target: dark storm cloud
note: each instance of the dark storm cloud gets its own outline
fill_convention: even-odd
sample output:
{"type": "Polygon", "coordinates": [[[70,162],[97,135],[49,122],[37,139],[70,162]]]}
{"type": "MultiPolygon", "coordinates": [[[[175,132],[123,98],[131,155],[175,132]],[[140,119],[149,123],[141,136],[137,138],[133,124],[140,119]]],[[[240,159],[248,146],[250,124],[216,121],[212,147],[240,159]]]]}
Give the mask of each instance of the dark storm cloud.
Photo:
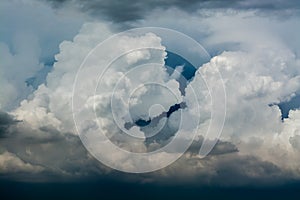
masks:
{"type": "Polygon", "coordinates": [[[245,186],[249,185],[261,187],[267,185],[278,185],[293,180],[293,174],[290,172],[282,169],[270,162],[264,161],[254,156],[242,155],[235,153],[230,154],[214,155],[207,156],[203,160],[195,156],[189,157],[183,156],[174,164],[164,169],[164,173],[168,175],[160,181],[163,182],[167,182],[171,179],[174,180],[178,179],[178,184],[193,183],[198,185],[215,186],[245,186]],[[180,171],[184,171],[186,173],[177,173],[180,171]],[[195,166],[199,166],[196,169],[195,166]],[[185,163],[185,166],[182,164],[185,163]]]}
{"type": "Polygon", "coordinates": [[[10,125],[17,123],[18,121],[13,118],[12,116],[7,113],[0,110],[0,138],[6,136],[7,130],[8,129],[10,125]]]}
{"type": "Polygon", "coordinates": [[[121,22],[132,21],[142,19],[148,13],[155,9],[166,9],[174,7],[184,10],[188,12],[192,12],[201,9],[210,9],[229,8],[241,10],[246,9],[273,10],[300,9],[300,5],[299,1],[287,0],[275,0],[277,1],[269,0],[263,1],[255,0],[251,1],[245,0],[231,0],[227,1],[217,0],[191,0],[187,1],[181,0],[172,0],[168,1],[162,0],[150,0],[136,1],[126,0],[122,1],[116,0],[96,0],[92,1],[76,0],[49,0],[55,7],[60,7],[63,5],[69,5],[74,6],[79,9],[83,11],[94,16],[100,16],[106,18],[115,22],[121,22]]]}
{"type": "Polygon", "coordinates": [[[71,133],[63,133],[52,127],[42,127],[38,129],[33,129],[24,122],[20,122],[16,123],[7,113],[0,113],[1,136],[0,141],[0,148],[2,163],[0,163],[0,175],[3,179],[4,176],[13,180],[18,180],[34,182],[37,181],[46,181],[73,180],[77,178],[90,178],[95,174],[99,176],[104,173],[110,170],[91,157],[82,144],[78,136],[71,133]],[[40,170],[36,170],[37,165],[40,170]],[[11,163],[17,163],[12,166],[11,163]]]}
{"type": "Polygon", "coordinates": [[[203,138],[198,139],[178,161],[167,167],[158,171],[145,174],[130,174],[117,172],[104,166],[90,155],[83,146],[78,136],[68,133],[62,133],[52,127],[43,127],[37,130],[29,127],[23,122],[16,123],[14,119],[7,114],[2,112],[0,116],[1,122],[6,128],[2,130],[2,134],[8,136],[0,139],[1,152],[8,152],[24,162],[24,166],[20,165],[19,168],[12,170],[5,168],[5,173],[1,175],[9,179],[36,182],[70,180],[76,180],[109,179],[113,180],[121,178],[123,181],[134,182],[145,182],[174,184],[172,180],[176,178],[186,183],[192,183],[196,182],[200,185],[228,185],[255,184],[257,180],[263,179],[263,183],[267,181],[272,182],[272,181],[281,182],[290,176],[287,172],[283,171],[275,165],[269,162],[262,161],[252,156],[239,156],[237,147],[231,143],[226,141],[219,141],[212,151],[206,158],[202,159],[198,158],[198,152],[202,142],[203,138]],[[40,171],[33,167],[23,171],[27,165],[43,168],[40,171]],[[227,180],[231,176],[238,177],[237,179],[227,180]]]}

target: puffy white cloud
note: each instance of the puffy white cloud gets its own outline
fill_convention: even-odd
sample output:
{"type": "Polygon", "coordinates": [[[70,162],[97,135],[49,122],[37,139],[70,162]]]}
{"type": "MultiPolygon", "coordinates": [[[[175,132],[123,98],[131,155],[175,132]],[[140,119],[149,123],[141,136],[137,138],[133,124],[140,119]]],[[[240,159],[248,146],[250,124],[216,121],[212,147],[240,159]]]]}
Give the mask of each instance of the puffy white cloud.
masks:
{"type": "MultiPolygon", "coordinates": [[[[199,89],[204,88],[205,84],[200,81],[203,78],[217,84],[218,78],[217,73],[212,73],[217,69],[221,74],[225,85],[226,93],[226,121],[222,132],[221,139],[233,142],[238,147],[240,154],[249,155],[254,155],[263,159],[269,161],[287,169],[299,169],[299,154],[297,151],[297,133],[298,129],[297,122],[299,120],[298,111],[291,111],[289,119],[281,121],[281,113],[279,108],[276,104],[284,100],[289,98],[299,91],[300,87],[300,75],[292,73],[299,67],[298,61],[293,53],[289,49],[283,50],[277,53],[277,49],[268,48],[267,52],[265,48],[256,47],[255,51],[239,52],[225,52],[218,56],[212,58],[210,62],[202,66],[191,83],[193,85],[198,85],[199,89]]],[[[205,112],[205,107],[211,103],[204,98],[201,103],[204,119],[210,119],[209,112],[205,112]]],[[[202,123],[201,128],[207,128],[208,123],[202,123]]],[[[200,129],[200,132],[205,132],[200,129]]]]}
{"type": "MultiPolygon", "coordinates": [[[[199,10],[197,14],[192,15],[179,10],[170,9],[160,14],[162,17],[158,20],[154,20],[155,11],[137,25],[164,26],[180,30],[192,36],[206,46],[214,56],[210,62],[201,67],[193,80],[190,84],[205,93],[205,84],[202,80],[203,78],[212,83],[218,83],[217,70],[221,73],[225,86],[227,96],[226,101],[226,122],[220,138],[233,142],[237,145],[241,154],[255,155],[283,167],[295,169],[299,168],[296,150],[288,150],[297,147],[297,136],[286,133],[291,119],[281,121],[281,113],[277,104],[288,100],[300,92],[299,47],[300,40],[297,35],[299,24],[299,16],[296,15],[290,18],[284,19],[277,18],[271,14],[262,16],[254,11],[241,11],[229,10],[223,11],[199,10]],[[175,12],[178,20],[174,21],[175,12]],[[284,30],[295,30],[290,33],[284,30]],[[195,28],[191,30],[191,23],[195,28]],[[282,159],[283,154],[286,159],[282,159]]],[[[209,98],[199,97],[201,104],[201,122],[200,127],[205,131],[200,131],[203,135],[210,125],[206,120],[210,118],[211,103],[209,98]]],[[[186,95],[189,96],[189,90],[186,95]]]]}
{"type": "Polygon", "coordinates": [[[299,177],[299,139],[300,127],[299,123],[300,117],[300,110],[291,110],[289,114],[289,118],[285,119],[283,123],[282,122],[282,127],[281,131],[268,138],[264,138],[263,143],[257,149],[258,154],[262,157],[269,160],[274,163],[285,168],[292,169],[297,177],[299,177]]]}
{"type": "MultiPolygon", "coordinates": [[[[170,78],[166,70],[163,66],[166,54],[165,49],[160,43],[162,39],[151,33],[139,37],[121,36],[114,44],[103,49],[107,53],[103,54],[98,52],[97,56],[87,61],[87,68],[81,70],[81,74],[76,78],[79,82],[76,95],[82,98],[86,98],[82,105],[75,104],[75,109],[76,113],[79,117],[80,127],[86,130],[87,132],[95,127],[96,120],[100,120],[105,134],[118,145],[126,149],[133,151],[147,151],[143,140],[130,141],[127,135],[123,134],[112,119],[112,112],[110,106],[110,95],[113,94],[113,101],[118,107],[114,108],[120,121],[118,125],[124,126],[126,122],[134,123],[139,119],[146,119],[158,114],[149,111],[153,103],[150,99],[154,96],[159,104],[163,106],[162,112],[168,111],[171,106],[182,101],[179,89],[179,83],[175,80],[170,78]],[[105,62],[110,61],[112,55],[118,55],[119,50],[126,51],[136,48],[141,48],[141,46],[146,48],[151,47],[156,48],[156,50],[139,50],[134,53],[130,52],[112,63],[111,67],[107,70],[97,88],[95,97],[92,93],[97,85],[96,79],[92,78],[91,75],[97,74],[106,68],[105,62]],[[99,119],[95,119],[86,111],[94,108],[94,100],[96,100],[95,108],[99,119]],[[156,63],[158,64],[141,65],[144,62],[156,63]],[[151,85],[143,85],[146,81],[151,85]],[[128,116],[128,111],[130,111],[131,116],[128,116]],[[115,89],[115,83],[119,84],[115,89]],[[142,66],[135,68],[136,65],[142,66]],[[141,89],[134,90],[140,87],[141,89]],[[172,92],[168,91],[170,88],[172,92]]],[[[44,127],[49,127],[64,133],[76,133],[72,117],[71,102],[73,93],[73,85],[76,73],[87,54],[98,44],[105,38],[111,34],[109,28],[103,24],[85,24],[77,37],[75,37],[73,42],[63,42],[60,46],[61,53],[56,56],[57,61],[53,67],[53,71],[49,73],[45,84],[40,85],[30,98],[21,102],[21,106],[14,111],[15,116],[25,124],[29,124],[36,134],[40,134],[40,129],[44,127]]],[[[133,126],[133,132],[141,135],[142,131],[133,126]]],[[[154,123],[154,126],[148,130],[149,134],[158,129],[154,123]]],[[[157,124],[166,123],[165,118],[157,124]]],[[[109,150],[106,155],[110,155],[109,150]]],[[[128,165],[135,164],[129,162],[128,165]]]]}
{"type": "MultiPolygon", "coordinates": [[[[295,177],[299,177],[298,168],[299,170],[299,153],[297,149],[297,132],[299,128],[297,124],[299,117],[297,114],[300,110],[291,111],[289,119],[281,121],[281,113],[277,105],[269,106],[274,103],[277,103],[293,94],[299,90],[299,77],[288,73],[276,74],[276,70],[273,70],[274,74],[268,72],[268,74],[260,74],[273,65],[271,57],[267,65],[256,64],[255,58],[251,57],[251,59],[247,58],[251,53],[245,53],[227,52],[212,59],[210,63],[202,67],[199,71],[204,71],[206,67],[218,67],[224,79],[227,95],[227,104],[226,121],[221,138],[225,140],[233,142],[237,147],[241,155],[254,155],[259,158],[270,162],[284,169],[293,171],[295,177]],[[253,69],[255,65],[260,67],[253,69]],[[232,69],[232,74],[228,73],[232,69]]],[[[300,67],[296,65],[290,65],[286,68],[291,68],[291,70],[286,69],[281,71],[293,71],[293,67],[300,67]]],[[[291,58],[284,61],[291,62],[291,58]]],[[[260,53],[266,59],[267,57],[260,53]]]]}
{"type": "Polygon", "coordinates": [[[74,132],[74,126],[71,116],[72,115],[71,108],[72,88],[76,73],[84,58],[91,49],[109,35],[110,33],[106,26],[102,25],[95,26],[91,24],[85,24],[80,34],[74,38],[74,42],[65,41],[60,44],[60,53],[55,56],[57,61],[54,63],[53,70],[47,75],[46,84],[40,85],[38,89],[33,93],[32,97],[21,102],[21,105],[15,112],[18,118],[28,122],[33,125],[33,127],[37,128],[45,124],[52,125],[61,130],[74,132]],[[63,126],[59,126],[63,120],[63,126]]]}

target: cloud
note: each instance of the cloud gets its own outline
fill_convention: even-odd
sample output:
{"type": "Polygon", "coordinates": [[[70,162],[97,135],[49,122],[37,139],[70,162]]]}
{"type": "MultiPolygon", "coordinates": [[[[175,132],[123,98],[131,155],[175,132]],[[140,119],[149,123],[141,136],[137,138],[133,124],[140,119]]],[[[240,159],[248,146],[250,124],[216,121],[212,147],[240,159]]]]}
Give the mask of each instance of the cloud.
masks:
{"type": "Polygon", "coordinates": [[[43,167],[39,166],[34,166],[28,163],[26,163],[19,158],[14,154],[7,152],[5,152],[0,154],[0,172],[1,174],[12,173],[24,172],[31,173],[40,173],[43,169],[43,167]]]}
{"type": "MultiPolygon", "coordinates": [[[[287,73],[297,65],[282,65],[287,70],[273,70],[271,75],[267,69],[271,65],[277,66],[277,62],[291,61],[293,54],[288,50],[270,54],[271,48],[267,53],[263,47],[259,52],[225,52],[211,59],[211,61],[200,68],[202,75],[214,81],[212,70],[218,67],[224,79],[229,100],[228,106],[227,119],[222,138],[226,141],[233,140],[237,147],[231,142],[220,142],[211,153],[207,161],[185,155],[186,163],[191,163],[193,169],[186,167],[185,172],[191,170],[191,174],[202,174],[198,171],[203,168],[203,173],[211,174],[207,180],[214,180],[214,176],[219,177],[224,176],[220,173],[206,171],[211,167],[216,170],[232,169],[232,174],[239,165],[254,169],[261,165],[261,171],[257,172],[253,171],[245,174],[242,170],[240,175],[246,182],[253,178],[256,180],[270,170],[283,176],[285,172],[273,163],[260,160],[268,158],[267,154],[259,155],[260,151],[248,151],[247,146],[249,142],[248,138],[260,138],[265,142],[266,138],[274,136],[272,130],[281,130],[282,126],[279,109],[274,106],[270,108],[269,103],[278,102],[297,90],[299,85],[297,77],[287,73]],[[222,155],[234,153],[233,155],[225,156],[224,161],[222,155]],[[243,154],[252,154],[251,159],[243,154]],[[263,65],[266,59],[269,65],[263,65]],[[231,162],[237,162],[237,165],[229,164],[231,162]],[[279,59],[273,61],[274,56],[279,59]],[[238,148],[241,153],[236,154],[238,148]]],[[[47,85],[41,85],[34,93],[33,99],[23,101],[21,107],[16,110],[14,114],[24,121],[30,128],[35,142],[27,152],[37,152],[45,142],[51,144],[45,150],[54,152],[43,159],[38,153],[36,157],[25,155],[26,160],[30,159],[34,164],[37,160],[52,169],[72,174],[79,174],[80,170],[84,175],[86,171],[81,168],[82,162],[76,161],[77,170],[73,170],[65,160],[64,155],[54,163],[49,162],[48,158],[58,155],[61,150],[54,150],[56,146],[65,146],[66,156],[75,151],[73,145],[77,147],[80,142],[71,132],[74,132],[72,120],[68,117],[71,113],[70,102],[72,88],[70,83],[74,81],[75,73],[87,52],[111,33],[108,27],[102,24],[86,24],[72,42],[63,42],[60,47],[60,54],[56,55],[57,61],[54,66],[54,70],[48,75],[47,85]],[[76,144],[70,141],[76,141],[76,144]]],[[[136,54],[132,54],[128,57],[124,57],[123,61],[131,63],[137,62],[141,58],[149,59],[149,52],[143,52],[136,54]]],[[[108,117],[103,97],[99,96],[98,112],[104,119],[108,117]]],[[[183,170],[185,164],[181,163],[166,169],[177,171],[183,170]]],[[[155,36],[150,35],[133,40],[149,41],[154,42],[155,36]]],[[[191,83],[201,87],[202,82],[197,77],[201,75],[197,73],[191,83]]],[[[107,81],[112,80],[113,75],[118,77],[121,75],[112,70],[107,81]]],[[[84,149],[70,155],[84,157],[84,149]]],[[[127,149],[126,141],[118,139],[118,144],[127,149]]],[[[113,135],[112,124],[107,124],[107,129],[113,135]]],[[[140,146],[131,146],[131,150],[140,149],[140,146]]],[[[277,159],[269,159],[275,163],[280,164],[277,159]]],[[[206,123],[202,121],[202,128],[206,128],[206,123]]],[[[209,105],[207,101],[203,101],[203,106],[209,105]]],[[[107,87],[103,87],[108,92],[112,90],[107,87]]],[[[171,177],[172,173],[167,172],[167,177],[171,177]]],[[[112,85],[112,82],[106,82],[107,86],[112,85]]],[[[24,142],[21,143],[16,146],[24,146],[24,142]]],[[[8,150],[20,152],[14,148],[8,150]]],[[[144,90],[140,95],[146,94],[144,90]]],[[[254,147],[252,143],[249,148],[254,147]]],[[[131,86],[127,82],[127,87],[131,86]]],[[[250,140],[255,142],[260,140],[250,140]]],[[[94,161],[85,161],[89,163],[94,161]]]]}
{"type": "Polygon", "coordinates": [[[65,6],[68,7],[74,7],[95,17],[99,17],[108,19],[118,23],[119,22],[127,22],[144,19],[144,17],[155,10],[165,10],[171,8],[177,8],[185,11],[191,13],[195,13],[199,9],[223,9],[246,10],[252,9],[253,10],[262,10],[263,12],[270,11],[281,11],[287,14],[290,12],[285,12],[283,11],[297,9],[300,7],[299,3],[292,0],[287,1],[281,0],[275,2],[271,0],[263,1],[231,0],[226,2],[218,0],[217,1],[213,0],[193,0],[188,2],[181,0],[173,0],[169,1],[157,0],[155,1],[145,0],[132,3],[131,1],[119,1],[115,0],[111,1],[107,0],[85,1],[80,0],[72,1],[63,1],[51,0],[50,3],[55,7],[65,6]]]}
{"type": "MultiPolygon", "coordinates": [[[[60,47],[61,52],[56,57],[57,61],[53,67],[53,71],[49,73],[45,84],[40,85],[30,98],[21,102],[21,106],[14,111],[15,116],[26,124],[29,124],[32,132],[36,132],[36,138],[42,137],[44,132],[48,133],[49,130],[56,130],[50,135],[53,140],[58,133],[68,136],[67,133],[76,134],[72,117],[71,102],[73,88],[76,72],[87,54],[92,49],[105,38],[111,34],[109,27],[103,24],[85,24],[81,30],[79,35],[75,37],[73,42],[63,42],[60,47]]],[[[93,108],[93,99],[96,99],[96,109],[99,119],[104,122],[102,128],[108,133],[108,137],[113,138],[119,145],[139,151],[143,148],[144,144],[140,142],[130,145],[126,144],[127,139],[125,135],[120,133],[115,124],[109,121],[111,117],[111,112],[107,105],[110,101],[105,97],[113,91],[114,85],[122,75],[126,73],[120,66],[128,63],[133,66],[144,59],[161,63],[159,69],[157,66],[140,69],[140,76],[133,79],[124,80],[120,83],[120,87],[115,90],[115,101],[119,101],[118,97],[130,94],[137,85],[146,80],[162,84],[166,82],[170,88],[177,92],[177,97],[180,98],[179,85],[177,81],[167,80],[168,75],[163,66],[163,62],[165,55],[164,48],[160,43],[160,38],[150,33],[139,37],[131,37],[123,36],[112,45],[104,48],[109,56],[116,54],[123,49],[126,51],[138,47],[141,43],[146,47],[155,47],[159,49],[155,52],[143,52],[136,54],[129,54],[117,61],[120,63],[113,63],[112,67],[104,77],[102,81],[105,86],[99,87],[97,91],[97,95],[87,100],[75,109],[79,110],[80,122],[87,130],[91,129],[94,122],[88,120],[90,116],[86,114],[86,109],[93,108]]],[[[170,106],[179,101],[170,96],[170,99],[164,98],[166,92],[159,87],[145,87],[141,93],[137,92],[135,98],[144,102],[136,102],[132,99],[131,112],[134,120],[148,115],[148,110],[145,106],[149,104],[149,95],[156,95],[160,103],[162,103],[168,110],[170,106]],[[139,105],[142,103],[144,107],[139,105]]],[[[90,76],[84,76],[80,79],[79,75],[78,80],[82,81],[77,89],[80,91],[79,95],[84,96],[89,94],[86,88],[93,87],[95,82],[90,76]]],[[[99,67],[105,69],[105,59],[109,59],[104,54],[102,59],[97,58],[90,61],[92,65],[83,72],[83,76],[87,72],[95,74],[99,71],[99,67]]],[[[118,110],[120,116],[122,110],[118,110]]],[[[129,76],[135,76],[135,72],[133,74],[129,76]]],[[[121,106],[122,101],[118,106],[121,106]]],[[[101,53],[96,55],[102,55],[101,53]]]]}
{"type": "Polygon", "coordinates": [[[190,184],[200,186],[220,186],[224,187],[245,186],[252,186],[254,185],[259,187],[269,185],[267,186],[280,184],[292,179],[293,174],[290,172],[282,169],[270,162],[264,161],[254,156],[246,156],[235,153],[229,154],[213,156],[209,156],[203,159],[186,154],[173,164],[156,173],[154,173],[152,178],[156,181],[156,176],[161,178],[157,182],[168,184],[183,185],[190,184]]]}
{"type": "MultiPolygon", "coordinates": [[[[70,103],[72,91],[72,84],[68,84],[74,81],[75,73],[88,51],[101,41],[101,38],[106,38],[111,32],[105,33],[104,25],[94,26],[86,24],[82,30],[82,34],[74,38],[74,42],[63,42],[60,46],[60,53],[54,58],[58,61],[54,64],[52,71],[48,75],[45,84],[41,84],[31,95],[31,97],[22,101],[20,107],[13,111],[15,119],[5,113],[1,114],[1,135],[6,137],[0,140],[0,144],[3,155],[1,158],[5,164],[4,166],[8,166],[6,159],[7,155],[18,155],[16,156],[27,164],[24,167],[24,172],[31,170],[27,165],[37,165],[43,167],[43,171],[39,172],[40,181],[56,179],[90,177],[94,174],[102,174],[108,169],[100,165],[91,157],[83,146],[79,138],[75,133],[73,119],[72,121],[70,103]],[[11,123],[18,119],[19,123],[11,123]],[[98,35],[100,30],[103,35],[98,35]]],[[[28,174],[20,174],[18,178],[28,181],[28,174]]],[[[9,163],[9,165],[20,163],[19,161],[9,163]]],[[[12,172],[6,170],[8,177],[12,172]]],[[[17,168],[21,171],[22,165],[17,168]]]]}
{"type": "Polygon", "coordinates": [[[0,29],[0,51],[3,56],[0,62],[0,84],[6,89],[1,91],[0,102],[0,107],[2,110],[9,111],[19,106],[20,101],[24,99],[35,90],[37,85],[43,83],[46,75],[49,72],[54,61],[54,56],[58,51],[58,46],[63,40],[72,38],[81,26],[83,22],[83,18],[79,14],[75,14],[66,10],[62,13],[55,11],[48,6],[40,2],[32,1],[5,1],[0,2],[0,20],[3,28],[0,29]]]}
{"type": "MultiPolygon", "coordinates": [[[[291,140],[298,128],[291,121],[298,121],[298,110],[290,112],[291,117],[287,120],[281,121],[281,113],[279,108],[276,104],[288,98],[299,91],[300,87],[300,76],[291,72],[299,68],[297,59],[288,48],[285,52],[281,47],[281,52],[277,55],[278,50],[269,47],[267,51],[263,48],[256,47],[255,51],[239,52],[225,52],[218,56],[212,58],[210,62],[202,66],[199,71],[203,73],[197,73],[191,84],[196,84],[199,88],[204,87],[197,82],[203,77],[212,82],[218,82],[218,76],[214,73],[216,68],[220,71],[225,85],[227,98],[226,109],[226,121],[222,131],[221,140],[230,141],[238,147],[240,154],[247,155],[254,155],[259,158],[270,162],[276,165],[290,170],[298,168],[299,159],[294,155],[298,154],[293,150],[290,141],[293,141],[293,145],[296,145],[295,140],[291,140]],[[283,154],[286,159],[283,160],[283,154]]],[[[209,105],[209,101],[202,101],[201,106],[205,106],[209,105]]],[[[205,128],[209,123],[201,123],[200,127],[205,128]]],[[[189,95],[189,90],[186,94],[189,95]]]]}
{"type": "Polygon", "coordinates": [[[5,112],[4,112],[0,110],[0,138],[3,137],[7,136],[5,135],[8,128],[13,124],[17,123],[18,121],[13,118],[14,117],[10,115],[5,112]]]}
{"type": "MultiPolygon", "coordinates": [[[[113,6],[106,9],[106,15],[118,22],[138,19],[143,16],[144,20],[130,25],[160,25],[182,30],[208,46],[214,57],[199,69],[190,84],[205,93],[203,77],[219,88],[216,70],[221,71],[227,94],[227,117],[220,141],[207,158],[201,160],[196,156],[201,142],[192,147],[181,159],[165,169],[136,178],[157,182],[158,177],[163,177],[161,181],[172,182],[174,176],[180,180],[200,182],[204,184],[237,185],[262,183],[271,184],[299,177],[299,110],[291,111],[288,119],[281,120],[281,114],[278,104],[289,99],[300,91],[299,44],[297,33],[287,33],[283,30],[296,29],[299,23],[298,17],[285,20],[272,19],[268,17],[263,17],[252,11],[228,12],[221,11],[213,14],[209,11],[191,14],[176,8],[169,9],[162,13],[154,9],[145,17],[137,12],[131,12],[132,16],[119,16],[113,6]],[[191,24],[196,28],[189,31],[191,24]],[[159,13],[161,18],[154,17],[159,13]]],[[[71,108],[72,88],[78,68],[89,51],[102,41],[113,34],[113,28],[104,23],[85,23],[73,41],[64,41],[59,46],[59,52],[55,57],[56,61],[46,79],[37,89],[27,87],[25,81],[44,68],[43,55],[51,56],[52,52],[41,53],[48,45],[46,39],[49,35],[42,31],[38,40],[35,36],[40,30],[27,33],[16,34],[15,39],[4,39],[0,49],[5,56],[2,66],[12,66],[3,68],[1,80],[7,89],[1,99],[2,107],[9,110],[24,98],[20,106],[11,112],[19,121],[4,113],[0,113],[1,148],[0,167],[7,174],[21,171],[39,173],[48,179],[53,174],[69,178],[99,176],[115,172],[100,164],[84,149],[75,131],[71,108]],[[23,64],[27,68],[18,69],[19,64],[23,64]],[[32,51],[26,51],[28,46],[34,47],[32,51]],[[15,102],[10,99],[16,95],[15,102]]],[[[117,54],[119,50],[128,50],[137,46],[141,43],[159,48],[159,51],[138,51],[125,55],[112,65],[112,69],[103,80],[104,87],[98,88],[98,95],[84,102],[85,107],[78,108],[82,121],[88,130],[94,128],[95,123],[86,123],[87,116],[83,109],[92,108],[96,99],[98,117],[105,122],[104,127],[107,133],[117,145],[131,151],[144,152],[164,145],[172,136],[172,132],[179,118],[177,112],[158,122],[167,124],[167,137],[162,137],[152,140],[127,144],[128,138],[122,136],[114,123],[110,122],[111,114],[108,108],[109,102],[107,96],[111,94],[114,84],[125,72],[120,66],[139,64],[153,59],[163,65],[166,50],[159,37],[151,33],[138,37],[130,37],[122,38],[111,47],[104,48],[108,55],[117,54]]],[[[191,91],[186,88],[186,96],[182,98],[178,83],[161,68],[157,71],[150,67],[142,70],[142,75],[128,80],[124,79],[117,93],[115,101],[122,105],[121,97],[125,96],[136,86],[138,81],[146,78],[163,83],[168,83],[170,87],[177,91],[179,102],[171,98],[161,98],[167,94],[156,88],[145,88],[136,92],[132,102],[132,115],[134,120],[152,118],[163,112],[160,108],[149,113],[149,96],[156,95],[167,111],[172,104],[191,99],[191,91]]],[[[103,56],[91,60],[91,67],[83,80],[80,94],[87,95],[88,85],[95,86],[90,77],[102,68],[107,58],[103,56]]],[[[201,96],[200,104],[201,108],[200,134],[209,128],[210,108],[210,100],[201,96]]],[[[235,9],[259,8],[277,10],[282,8],[267,3],[252,2],[250,5],[240,0],[235,9]]],[[[104,7],[92,6],[89,2],[84,4],[83,9],[93,12],[104,7]]],[[[208,7],[227,7],[223,3],[207,2],[199,3],[208,7]]],[[[170,6],[179,7],[182,3],[177,1],[170,6]]],[[[291,9],[294,5],[287,5],[281,9],[291,9]]],[[[64,38],[54,39],[58,44],[64,38]]],[[[135,126],[137,134],[142,131],[135,126]]],[[[45,11],[52,13],[46,6],[45,11]]],[[[192,3],[185,6],[194,7],[192,3]]],[[[44,10],[43,6],[36,10],[44,10]]],[[[60,26],[65,26],[68,20],[60,26]]],[[[128,122],[126,117],[122,122],[128,122]]]]}
{"type": "MultiPolygon", "coordinates": [[[[218,80],[214,69],[219,70],[224,81],[227,95],[227,103],[226,122],[221,136],[222,140],[229,141],[235,144],[239,150],[240,154],[253,155],[283,168],[293,169],[296,175],[299,162],[290,142],[295,146],[297,141],[289,126],[295,127],[289,121],[297,116],[287,120],[281,121],[281,112],[277,104],[288,101],[299,93],[299,49],[298,45],[300,41],[296,34],[287,34],[286,30],[291,29],[298,33],[299,16],[295,15],[291,18],[277,18],[273,12],[263,16],[253,11],[240,11],[236,12],[233,10],[216,12],[207,10],[194,14],[187,13],[178,9],[170,9],[160,14],[161,18],[154,20],[158,12],[154,11],[141,22],[135,25],[142,26],[164,26],[182,31],[193,37],[209,49],[210,54],[215,55],[207,64],[202,66],[190,84],[199,89],[205,88],[205,84],[200,81],[203,77],[213,83],[218,80]],[[190,29],[191,23],[195,29],[190,29]],[[174,21],[175,16],[178,20],[174,21]]],[[[209,101],[201,101],[202,111],[209,105],[209,101]]],[[[209,112],[203,112],[201,117],[209,117],[209,112]]],[[[202,123],[201,128],[209,127],[209,123],[202,123]]],[[[297,109],[291,113],[298,112],[297,109]]]]}
{"type": "Polygon", "coordinates": [[[201,160],[197,155],[202,139],[192,145],[188,151],[177,161],[171,165],[158,171],[140,175],[136,175],[123,173],[119,173],[104,166],[96,160],[86,151],[78,137],[68,133],[62,133],[50,127],[42,127],[38,130],[30,128],[30,124],[21,122],[9,126],[8,130],[10,137],[0,141],[1,150],[0,159],[0,166],[1,172],[5,177],[10,179],[29,182],[68,181],[72,180],[113,179],[122,180],[129,183],[141,183],[148,182],[156,184],[165,184],[172,185],[193,184],[209,186],[232,186],[259,185],[279,184],[291,179],[293,173],[283,170],[274,164],[262,160],[253,156],[247,156],[239,154],[236,147],[232,143],[228,142],[219,141],[215,148],[210,155],[201,160]],[[234,179],[227,177],[238,177],[234,179]]]}
{"type": "Polygon", "coordinates": [[[31,125],[25,122],[18,122],[9,125],[3,133],[6,137],[0,139],[0,171],[6,177],[14,180],[27,181],[37,181],[41,182],[48,181],[68,180],[82,178],[82,179],[91,178],[95,175],[100,176],[110,171],[107,167],[99,164],[86,150],[78,137],[71,133],[60,132],[52,126],[43,126],[38,129],[31,128],[31,125]],[[34,177],[31,176],[35,173],[34,177]]]}

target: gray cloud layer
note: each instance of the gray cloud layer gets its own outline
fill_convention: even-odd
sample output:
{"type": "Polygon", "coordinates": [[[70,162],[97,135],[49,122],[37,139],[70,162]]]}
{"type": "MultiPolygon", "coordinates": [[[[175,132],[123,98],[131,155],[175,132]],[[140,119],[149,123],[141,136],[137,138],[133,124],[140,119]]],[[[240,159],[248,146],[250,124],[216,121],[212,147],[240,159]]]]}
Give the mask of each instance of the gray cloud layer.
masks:
{"type": "Polygon", "coordinates": [[[138,175],[134,175],[123,173],[119,173],[106,167],[101,164],[90,155],[82,145],[78,137],[67,133],[61,133],[53,128],[49,127],[42,127],[38,130],[30,129],[30,125],[23,122],[12,123],[14,120],[6,114],[2,112],[0,124],[7,126],[5,130],[1,129],[1,134],[8,136],[0,139],[0,175],[6,178],[20,181],[39,182],[81,180],[117,179],[130,182],[136,182],[141,183],[145,182],[159,184],[177,185],[192,184],[207,186],[240,186],[251,185],[262,186],[283,183],[288,180],[292,180],[292,173],[288,171],[284,171],[275,165],[269,162],[263,161],[253,156],[247,156],[239,155],[237,148],[232,143],[219,141],[212,152],[205,159],[200,159],[197,155],[202,139],[197,140],[181,158],[173,164],[161,170],[150,173],[138,175]]]}
{"type": "Polygon", "coordinates": [[[229,8],[238,10],[242,10],[255,9],[264,11],[264,12],[273,10],[274,11],[283,11],[291,9],[300,9],[300,4],[298,1],[290,0],[279,0],[275,1],[271,0],[262,1],[258,0],[251,1],[245,0],[231,0],[227,1],[217,0],[191,0],[187,1],[183,0],[172,0],[168,1],[162,0],[149,0],[135,1],[127,0],[123,1],[115,0],[97,0],[93,1],[75,0],[49,0],[55,7],[68,6],[72,6],[94,16],[104,17],[115,22],[125,22],[143,19],[145,15],[156,9],[160,9],[162,10],[172,8],[178,8],[188,12],[193,12],[199,9],[225,9],[229,8]]]}

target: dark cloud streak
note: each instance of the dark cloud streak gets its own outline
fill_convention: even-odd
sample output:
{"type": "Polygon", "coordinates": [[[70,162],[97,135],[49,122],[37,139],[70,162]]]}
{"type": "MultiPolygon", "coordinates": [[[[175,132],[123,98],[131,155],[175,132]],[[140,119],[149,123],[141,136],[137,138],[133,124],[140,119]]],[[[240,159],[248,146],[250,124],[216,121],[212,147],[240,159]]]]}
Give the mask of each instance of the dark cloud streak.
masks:
{"type": "Polygon", "coordinates": [[[14,119],[13,116],[12,116],[7,113],[0,110],[0,138],[2,137],[6,137],[7,130],[11,125],[16,123],[20,121],[14,119]]]}
{"type": "Polygon", "coordinates": [[[126,22],[138,20],[143,19],[145,15],[156,9],[160,9],[177,8],[184,10],[188,12],[193,12],[199,9],[232,9],[241,10],[254,9],[268,11],[274,10],[275,11],[294,9],[299,9],[300,5],[299,1],[287,0],[280,0],[274,1],[270,0],[262,1],[256,0],[252,1],[242,0],[231,0],[227,1],[217,0],[191,0],[187,1],[181,0],[172,0],[168,1],[162,0],[150,0],[136,1],[126,0],[122,1],[114,0],[96,0],[92,1],[74,0],[48,0],[54,7],[69,6],[73,6],[78,9],[84,12],[96,17],[100,17],[108,19],[118,23],[122,22],[126,22]]]}

